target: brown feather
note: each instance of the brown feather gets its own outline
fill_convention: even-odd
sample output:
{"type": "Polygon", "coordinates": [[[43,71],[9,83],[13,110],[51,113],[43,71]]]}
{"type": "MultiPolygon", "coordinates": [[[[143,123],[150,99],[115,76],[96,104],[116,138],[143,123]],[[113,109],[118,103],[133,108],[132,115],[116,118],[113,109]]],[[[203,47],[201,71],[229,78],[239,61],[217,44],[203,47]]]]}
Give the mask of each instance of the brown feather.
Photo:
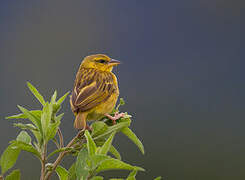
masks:
{"type": "Polygon", "coordinates": [[[110,73],[106,72],[98,72],[98,70],[94,69],[88,69],[84,68],[80,70],[85,73],[80,74],[79,72],[80,77],[77,77],[74,88],[72,94],[71,102],[74,108],[73,111],[77,111],[84,112],[89,110],[98,105],[98,104],[106,101],[116,89],[116,88],[113,82],[113,78],[110,73]]]}
{"type": "Polygon", "coordinates": [[[76,118],[74,123],[74,127],[77,129],[81,129],[81,130],[86,128],[86,123],[87,113],[78,112],[78,115],[77,113],[76,118]]]}

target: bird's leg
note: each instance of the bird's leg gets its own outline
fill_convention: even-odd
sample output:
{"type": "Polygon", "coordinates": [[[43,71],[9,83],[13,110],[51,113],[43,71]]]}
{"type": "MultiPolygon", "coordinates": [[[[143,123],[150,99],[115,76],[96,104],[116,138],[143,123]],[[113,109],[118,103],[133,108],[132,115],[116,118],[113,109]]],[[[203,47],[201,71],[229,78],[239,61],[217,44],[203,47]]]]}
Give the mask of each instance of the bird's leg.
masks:
{"type": "Polygon", "coordinates": [[[124,117],[125,114],[123,113],[116,112],[114,116],[114,117],[107,113],[104,115],[107,117],[111,120],[112,120],[113,124],[115,125],[116,124],[116,120],[121,119],[119,118],[124,117]]]}

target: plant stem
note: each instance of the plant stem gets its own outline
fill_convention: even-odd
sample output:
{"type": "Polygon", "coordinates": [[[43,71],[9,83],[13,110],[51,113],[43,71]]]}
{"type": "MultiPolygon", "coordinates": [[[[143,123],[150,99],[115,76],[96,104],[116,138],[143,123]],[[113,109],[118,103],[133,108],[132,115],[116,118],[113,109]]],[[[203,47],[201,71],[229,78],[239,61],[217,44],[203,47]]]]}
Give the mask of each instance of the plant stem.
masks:
{"type": "Polygon", "coordinates": [[[46,168],[45,169],[46,162],[47,148],[47,144],[44,144],[42,155],[41,160],[41,175],[40,180],[44,180],[45,176],[46,168]]]}
{"type": "MultiPolygon", "coordinates": [[[[67,154],[67,151],[63,151],[65,152],[61,152],[53,164],[52,170],[51,170],[48,172],[47,173],[44,179],[42,180],[49,180],[52,174],[60,163],[65,155],[67,154]]],[[[66,147],[67,148],[71,147],[82,134],[83,133],[85,132],[83,131],[79,131],[75,137],[70,141],[66,147]]],[[[61,134],[61,131],[60,132],[61,134]]],[[[62,141],[63,143],[63,140],[62,141]]]]}
{"type": "Polygon", "coordinates": [[[59,127],[57,132],[59,137],[59,139],[60,147],[58,148],[61,148],[64,147],[63,136],[61,131],[59,127]]]}
{"type": "Polygon", "coordinates": [[[42,159],[41,164],[41,175],[40,180],[44,180],[45,174],[45,161],[44,163],[42,159]]]}

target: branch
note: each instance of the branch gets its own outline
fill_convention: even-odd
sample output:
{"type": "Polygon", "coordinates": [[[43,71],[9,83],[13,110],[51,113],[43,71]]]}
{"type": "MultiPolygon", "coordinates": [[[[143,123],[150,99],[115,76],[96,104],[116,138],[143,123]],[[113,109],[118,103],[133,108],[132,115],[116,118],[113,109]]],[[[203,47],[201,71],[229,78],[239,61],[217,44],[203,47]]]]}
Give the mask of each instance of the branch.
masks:
{"type": "Polygon", "coordinates": [[[40,180],[44,180],[45,174],[45,163],[42,159],[41,162],[41,175],[40,180]]]}
{"type": "Polygon", "coordinates": [[[47,148],[47,144],[44,144],[44,146],[41,159],[41,175],[40,180],[44,180],[46,171],[45,164],[46,166],[46,160],[47,148]]]}
{"type": "MultiPolygon", "coordinates": [[[[65,151],[60,153],[59,154],[59,155],[53,164],[52,170],[49,171],[46,175],[44,179],[45,180],[49,180],[52,174],[60,163],[65,155],[67,154],[67,151],[65,151]]],[[[83,136],[84,131],[80,130],[82,131],[79,131],[75,137],[70,141],[66,147],[67,148],[72,147],[77,140],[78,139],[83,136]]],[[[58,135],[60,130],[60,134],[61,133],[60,129],[58,129],[58,135]]],[[[62,141],[63,143],[63,139],[62,137],[62,141]]]]}
{"type": "Polygon", "coordinates": [[[63,136],[61,131],[59,127],[57,132],[59,137],[59,141],[60,145],[59,144],[60,147],[58,148],[60,148],[64,147],[63,136]]]}
{"type": "Polygon", "coordinates": [[[60,146],[55,137],[53,140],[52,138],[52,141],[56,146],[59,150],[60,146]]]}

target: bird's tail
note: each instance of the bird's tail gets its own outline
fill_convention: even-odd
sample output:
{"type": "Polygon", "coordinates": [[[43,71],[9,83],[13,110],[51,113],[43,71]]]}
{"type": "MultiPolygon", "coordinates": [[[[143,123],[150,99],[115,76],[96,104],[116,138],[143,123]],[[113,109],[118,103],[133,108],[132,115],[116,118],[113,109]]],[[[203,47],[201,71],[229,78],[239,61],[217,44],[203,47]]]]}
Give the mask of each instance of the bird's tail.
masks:
{"type": "Polygon", "coordinates": [[[78,129],[82,130],[86,128],[86,113],[78,112],[78,114],[77,114],[75,119],[74,126],[77,130],[78,129]]]}

